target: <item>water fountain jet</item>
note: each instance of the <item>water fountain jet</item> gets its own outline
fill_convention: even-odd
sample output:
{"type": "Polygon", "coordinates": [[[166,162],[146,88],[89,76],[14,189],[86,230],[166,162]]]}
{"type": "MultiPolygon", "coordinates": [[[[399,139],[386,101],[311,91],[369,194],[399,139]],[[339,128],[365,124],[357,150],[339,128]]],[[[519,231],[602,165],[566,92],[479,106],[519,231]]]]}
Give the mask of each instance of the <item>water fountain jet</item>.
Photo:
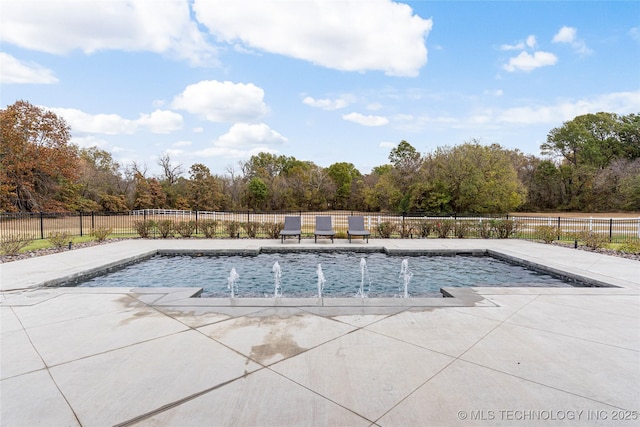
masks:
{"type": "Polygon", "coordinates": [[[318,280],[318,298],[322,298],[322,293],[325,281],[325,279],[321,266],[321,264],[318,264],[316,272],[317,272],[318,280]]]}
{"type": "Polygon", "coordinates": [[[408,286],[411,279],[413,275],[409,268],[408,259],[404,259],[401,264],[400,276],[399,277],[403,279],[404,287],[404,292],[403,296],[404,298],[408,298],[408,286]]]}
{"type": "MultiPolygon", "coordinates": [[[[365,258],[361,258],[360,262],[361,276],[361,280],[360,287],[357,293],[356,292],[356,297],[360,297],[365,298],[366,294],[364,288],[365,279],[368,275],[367,265],[366,262],[365,258]]],[[[369,289],[370,287],[370,280],[369,282],[369,289]]]]}
{"type": "Polygon", "coordinates": [[[235,296],[235,290],[236,286],[235,283],[239,277],[238,273],[236,272],[235,268],[231,268],[230,274],[227,280],[228,282],[228,289],[229,289],[231,293],[231,297],[234,298],[235,296]]]}
{"type": "Polygon", "coordinates": [[[279,264],[277,260],[272,267],[272,271],[274,274],[274,280],[275,284],[274,293],[274,298],[277,298],[282,296],[281,284],[281,269],[279,264]]]}

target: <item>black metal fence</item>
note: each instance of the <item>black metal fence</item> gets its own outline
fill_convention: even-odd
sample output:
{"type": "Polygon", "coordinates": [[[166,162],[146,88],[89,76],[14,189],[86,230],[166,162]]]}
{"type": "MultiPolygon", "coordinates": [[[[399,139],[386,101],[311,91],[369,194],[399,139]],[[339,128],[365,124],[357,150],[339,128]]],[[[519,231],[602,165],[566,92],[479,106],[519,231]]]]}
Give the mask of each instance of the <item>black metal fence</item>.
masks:
{"type": "MultiPolygon", "coordinates": [[[[134,237],[139,235],[139,227],[141,223],[154,224],[169,220],[175,223],[191,222],[194,226],[194,236],[203,236],[203,225],[208,224],[215,237],[228,238],[240,238],[252,236],[259,238],[271,237],[267,231],[284,222],[285,216],[301,216],[303,235],[313,236],[316,215],[331,215],[332,224],[339,237],[346,236],[348,217],[352,215],[364,216],[366,226],[371,232],[372,237],[409,238],[442,237],[454,237],[477,238],[500,237],[501,229],[506,231],[508,237],[526,239],[540,239],[542,230],[552,230],[559,240],[573,240],[578,232],[589,231],[607,238],[611,242],[634,242],[640,240],[640,218],[592,218],[552,216],[540,217],[509,215],[492,215],[436,214],[424,212],[398,213],[343,211],[318,212],[292,211],[265,212],[247,211],[218,212],[169,210],[139,210],[119,213],[89,212],[85,213],[53,213],[49,212],[27,213],[0,213],[0,242],[16,239],[47,239],[52,233],[65,232],[72,236],[86,236],[98,229],[110,229],[112,237],[134,237]],[[253,228],[245,225],[253,223],[253,228]]],[[[158,227],[152,225],[150,237],[161,237],[158,227]]]]}

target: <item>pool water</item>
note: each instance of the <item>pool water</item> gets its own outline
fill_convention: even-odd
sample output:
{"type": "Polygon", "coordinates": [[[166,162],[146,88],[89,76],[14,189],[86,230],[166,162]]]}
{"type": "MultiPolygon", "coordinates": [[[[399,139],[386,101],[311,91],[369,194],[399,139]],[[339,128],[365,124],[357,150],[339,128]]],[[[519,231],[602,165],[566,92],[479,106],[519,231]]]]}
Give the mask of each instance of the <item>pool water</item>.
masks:
{"type": "Polygon", "coordinates": [[[572,287],[570,283],[546,274],[486,256],[394,256],[378,253],[336,252],[296,252],[292,253],[262,253],[257,255],[177,256],[158,255],[120,270],[82,282],[78,286],[97,287],[203,287],[203,297],[230,297],[228,278],[233,267],[239,276],[235,283],[235,297],[274,297],[275,281],[273,270],[274,264],[278,262],[281,272],[280,284],[282,297],[318,297],[318,264],[320,264],[325,281],[322,292],[323,297],[354,297],[362,286],[367,297],[403,297],[405,277],[400,274],[402,261],[407,259],[411,276],[408,286],[408,295],[412,297],[439,297],[441,287],[499,286],[504,287],[572,287]],[[366,263],[364,281],[361,262],[363,258],[366,263]]]}

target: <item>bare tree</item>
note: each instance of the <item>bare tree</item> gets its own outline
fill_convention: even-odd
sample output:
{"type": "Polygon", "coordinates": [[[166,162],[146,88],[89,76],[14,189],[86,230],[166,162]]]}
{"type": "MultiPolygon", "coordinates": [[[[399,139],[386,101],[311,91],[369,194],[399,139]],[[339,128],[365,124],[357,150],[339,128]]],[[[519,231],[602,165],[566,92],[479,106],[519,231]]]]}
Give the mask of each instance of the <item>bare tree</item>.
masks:
{"type": "Polygon", "coordinates": [[[160,180],[165,182],[169,185],[174,185],[178,180],[184,173],[184,168],[183,170],[182,164],[172,165],[170,157],[168,154],[165,154],[159,158],[157,164],[162,167],[163,171],[163,175],[160,180]]]}

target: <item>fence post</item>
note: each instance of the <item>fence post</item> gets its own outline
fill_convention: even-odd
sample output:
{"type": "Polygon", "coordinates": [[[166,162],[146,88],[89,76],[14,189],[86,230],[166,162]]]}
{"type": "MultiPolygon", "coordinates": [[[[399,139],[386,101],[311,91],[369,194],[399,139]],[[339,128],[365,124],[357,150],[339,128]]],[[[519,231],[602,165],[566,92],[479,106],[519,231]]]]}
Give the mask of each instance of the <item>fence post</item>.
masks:
{"type": "Polygon", "coordinates": [[[81,212],[79,212],[80,226],[80,237],[84,236],[83,235],[83,213],[81,212]]]}
{"type": "Polygon", "coordinates": [[[559,215],[558,219],[557,228],[558,232],[558,236],[557,240],[560,240],[561,238],[561,232],[562,234],[561,227],[561,218],[559,215]]]}
{"type": "Polygon", "coordinates": [[[43,213],[44,212],[40,211],[40,229],[41,239],[44,239],[44,232],[43,217],[43,213]]]}
{"type": "Polygon", "coordinates": [[[613,220],[614,219],[610,218],[609,223],[609,241],[612,242],[612,234],[613,224],[613,220]]]}
{"type": "Polygon", "coordinates": [[[198,234],[198,210],[196,210],[195,213],[195,234],[198,234]]]}
{"type": "Polygon", "coordinates": [[[91,213],[91,228],[94,229],[95,229],[95,213],[93,210],[91,213]]]}

